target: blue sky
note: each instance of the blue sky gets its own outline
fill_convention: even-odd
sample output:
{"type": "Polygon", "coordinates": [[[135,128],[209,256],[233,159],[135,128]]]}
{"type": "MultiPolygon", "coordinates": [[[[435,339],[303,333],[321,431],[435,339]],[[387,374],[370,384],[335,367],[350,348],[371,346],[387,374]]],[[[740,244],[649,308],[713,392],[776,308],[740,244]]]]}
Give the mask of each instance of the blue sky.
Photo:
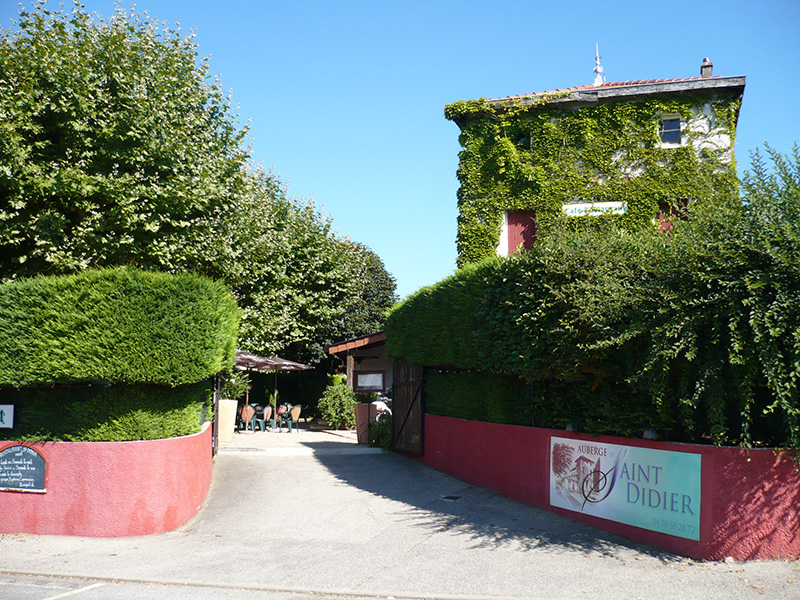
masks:
{"type": "MultiPolygon", "coordinates": [[[[187,31],[195,27],[200,54],[211,58],[211,72],[219,75],[224,89],[230,90],[242,121],[250,121],[253,159],[280,174],[293,196],[312,198],[319,209],[331,216],[338,232],[373,248],[396,278],[401,298],[454,272],[455,257],[458,127],[442,117],[445,104],[460,100],[516,95],[592,83],[596,41],[608,81],[698,76],[703,57],[711,57],[715,75],[747,75],[736,145],[740,173],[749,163],[749,152],[765,142],[786,153],[800,135],[800,0],[673,2],[574,2],[410,0],[398,1],[139,0],[134,8],[187,31]]],[[[18,11],[15,0],[0,0],[0,23],[8,27],[18,11]]],[[[85,0],[86,9],[108,16],[114,9],[114,0],[85,0]]]]}

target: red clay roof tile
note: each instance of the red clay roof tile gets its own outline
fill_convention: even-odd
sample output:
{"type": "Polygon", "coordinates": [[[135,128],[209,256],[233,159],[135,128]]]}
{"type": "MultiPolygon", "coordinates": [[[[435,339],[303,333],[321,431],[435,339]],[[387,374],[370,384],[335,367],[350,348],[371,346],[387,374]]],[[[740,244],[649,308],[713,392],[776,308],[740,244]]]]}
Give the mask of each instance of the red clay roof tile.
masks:
{"type": "Polygon", "coordinates": [[[599,86],[595,86],[591,84],[547,91],[503,97],[493,98],[489,101],[511,100],[521,98],[527,98],[556,93],[594,90],[660,83],[683,82],[716,79],[722,76],[713,76],[711,77],[669,78],[661,79],[637,80],[618,82],[606,82],[599,86]]]}

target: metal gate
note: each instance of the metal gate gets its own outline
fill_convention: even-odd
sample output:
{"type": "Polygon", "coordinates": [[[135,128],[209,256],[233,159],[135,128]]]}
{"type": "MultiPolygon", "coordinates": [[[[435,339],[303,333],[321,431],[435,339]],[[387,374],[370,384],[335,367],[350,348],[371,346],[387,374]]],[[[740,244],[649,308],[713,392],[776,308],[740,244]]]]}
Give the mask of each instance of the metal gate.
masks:
{"type": "Polygon", "coordinates": [[[218,451],[219,437],[219,409],[220,411],[219,403],[221,395],[220,390],[221,384],[219,375],[214,376],[213,391],[213,410],[212,433],[212,456],[216,456],[218,451]]]}
{"type": "Polygon", "coordinates": [[[424,453],[423,424],[424,413],[423,406],[423,365],[411,364],[401,360],[395,360],[393,367],[393,392],[392,405],[393,417],[392,446],[393,450],[418,454],[424,453]]]}

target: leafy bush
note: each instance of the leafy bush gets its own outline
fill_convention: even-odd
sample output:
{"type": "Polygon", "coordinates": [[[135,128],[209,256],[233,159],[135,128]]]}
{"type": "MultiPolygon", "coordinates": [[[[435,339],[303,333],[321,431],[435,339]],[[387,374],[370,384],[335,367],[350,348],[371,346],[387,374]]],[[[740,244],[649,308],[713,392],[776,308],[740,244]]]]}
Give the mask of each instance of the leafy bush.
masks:
{"type": "Polygon", "coordinates": [[[245,394],[251,387],[250,373],[234,369],[224,374],[222,378],[223,379],[220,391],[221,398],[236,400],[245,394]]]}
{"type": "Polygon", "coordinates": [[[392,416],[387,414],[386,414],[370,425],[369,432],[369,445],[373,447],[377,447],[390,450],[392,438],[392,416]]]}
{"type": "Polygon", "coordinates": [[[356,396],[352,389],[346,384],[339,383],[330,385],[326,388],[321,399],[319,400],[317,408],[321,418],[330,424],[330,426],[336,429],[347,429],[355,427],[355,414],[356,396]]]}
{"type": "Polygon", "coordinates": [[[230,292],[223,284],[195,275],[170,275],[125,268],[87,271],[76,275],[25,279],[0,285],[0,385],[15,387],[100,381],[116,383],[178,386],[201,381],[232,366],[238,333],[239,311],[230,292]]]}
{"type": "Polygon", "coordinates": [[[748,446],[758,444],[800,446],[800,296],[800,151],[787,158],[766,148],[774,168],[770,172],[759,152],[754,156],[753,171],[742,180],[742,202],[693,205],[690,221],[675,223],[672,236],[644,230],[633,234],[610,227],[599,234],[554,228],[540,238],[534,250],[476,265],[412,296],[390,314],[386,329],[391,355],[417,363],[471,372],[448,380],[431,375],[426,382],[429,411],[486,420],[489,403],[508,407],[508,401],[489,401],[493,390],[479,389],[481,376],[510,376],[525,380],[524,411],[537,424],[563,428],[569,422],[588,432],[635,436],[652,426],[668,439],[748,446]]]}
{"type": "Polygon", "coordinates": [[[347,381],[347,376],[343,374],[328,374],[327,378],[328,380],[328,385],[345,385],[347,381]]]}

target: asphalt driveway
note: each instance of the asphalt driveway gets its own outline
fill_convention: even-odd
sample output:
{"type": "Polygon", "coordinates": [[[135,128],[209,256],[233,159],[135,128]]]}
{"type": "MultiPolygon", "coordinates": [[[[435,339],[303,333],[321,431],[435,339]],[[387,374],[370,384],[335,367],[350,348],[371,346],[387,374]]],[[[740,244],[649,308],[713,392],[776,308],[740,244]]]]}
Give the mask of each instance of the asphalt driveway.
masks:
{"type": "Polygon", "coordinates": [[[244,590],[286,597],[325,595],[408,598],[520,598],[548,600],[577,599],[789,599],[800,598],[800,561],[699,562],[634,544],[598,530],[519,503],[428,468],[409,458],[356,445],[352,435],[303,430],[298,433],[242,433],[220,448],[215,464],[211,490],[196,517],[176,532],[131,538],[88,538],[0,534],[0,579],[30,575],[203,587],[245,598],[244,590]]]}

